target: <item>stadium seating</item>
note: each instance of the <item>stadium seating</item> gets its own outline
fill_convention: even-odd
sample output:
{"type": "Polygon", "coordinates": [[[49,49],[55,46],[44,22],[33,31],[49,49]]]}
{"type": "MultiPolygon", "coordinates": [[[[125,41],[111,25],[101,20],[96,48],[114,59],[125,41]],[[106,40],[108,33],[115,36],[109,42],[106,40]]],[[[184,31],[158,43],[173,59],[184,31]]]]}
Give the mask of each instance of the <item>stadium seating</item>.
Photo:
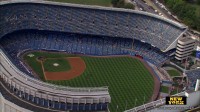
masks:
{"type": "Polygon", "coordinates": [[[194,69],[196,70],[186,71],[186,74],[188,78],[190,86],[193,88],[195,87],[197,79],[200,79],[200,69],[194,69]]]}
{"type": "MultiPolygon", "coordinates": [[[[66,111],[66,110],[79,111],[94,111],[107,110],[108,103],[104,103],[94,104],[96,103],[91,104],[85,103],[87,104],[73,104],[62,102],[55,102],[48,100],[42,99],[44,98],[33,97],[32,95],[24,94],[22,93],[24,92],[19,91],[16,89],[11,89],[11,91],[10,92],[14,94],[19,98],[27,101],[32,104],[39,106],[53,109],[57,110],[61,110],[66,111]]],[[[28,108],[29,109],[34,110],[34,108],[36,109],[35,110],[43,112],[51,112],[51,110],[47,110],[40,108],[38,108],[30,105],[30,104],[22,102],[19,102],[19,99],[17,99],[11,95],[8,94],[6,90],[3,90],[3,88],[0,88],[1,92],[1,94],[3,94],[6,99],[18,104],[19,105],[22,107],[28,108]]],[[[5,82],[1,80],[3,84],[5,82]]]]}
{"type": "MultiPolygon", "coordinates": [[[[160,50],[164,51],[187,29],[186,27],[154,15],[129,10],[108,8],[87,7],[76,5],[72,6],[68,4],[62,5],[49,4],[46,0],[41,3],[28,3],[28,1],[25,3],[16,3],[0,4],[0,48],[17,67],[23,72],[31,77],[33,77],[32,71],[26,67],[19,57],[20,53],[30,50],[38,50],[59,51],[68,53],[98,56],[117,55],[129,55],[142,57],[145,60],[157,66],[162,65],[168,58],[167,53],[160,52],[160,50]]],[[[26,93],[11,86],[10,90],[18,97],[31,103],[39,106],[57,110],[61,110],[84,111],[107,110],[108,103],[87,103],[83,104],[73,103],[71,104],[63,102],[53,101],[37,97],[26,93]]],[[[27,106],[27,108],[34,110],[31,106],[20,102],[19,106],[27,106]]],[[[46,111],[44,108],[37,111],[46,111]]],[[[27,81],[34,82],[33,80],[26,79],[27,81]]],[[[10,98],[4,93],[7,99],[10,98]]],[[[38,83],[38,85],[43,85],[42,83],[38,83]]],[[[18,101],[13,101],[14,103],[18,103],[18,101]]],[[[9,100],[16,99],[17,98],[13,98],[9,100]]]]}
{"type": "Polygon", "coordinates": [[[142,40],[159,48],[162,50],[164,50],[176,40],[179,36],[185,29],[185,27],[182,27],[170,22],[163,20],[158,17],[154,17],[137,12],[133,12],[110,9],[110,10],[106,9],[86,8],[78,6],[76,7],[68,6],[50,5],[27,3],[23,3],[19,4],[14,4],[4,5],[0,7],[1,12],[0,15],[0,38],[4,35],[13,31],[27,29],[51,30],[52,31],[60,31],[76,33],[97,35],[106,36],[116,37],[131,38],[142,40]]]}
{"type": "MultiPolygon", "coordinates": [[[[108,103],[96,103],[88,104],[90,103],[78,104],[68,103],[55,101],[47,100],[42,98],[36,97],[32,96],[34,95],[29,95],[29,94],[22,91],[21,91],[13,86],[9,87],[8,83],[7,85],[6,83],[5,86],[10,89],[5,90],[7,91],[0,91],[3,93],[7,100],[16,100],[14,101],[11,102],[19,102],[19,100],[20,99],[24,100],[25,100],[29,103],[23,105],[19,104],[20,105],[23,107],[28,108],[36,108],[35,106],[31,106],[29,105],[31,103],[38,106],[43,107],[54,109],[57,110],[70,110],[75,111],[79,110],[88,111],[94,111],[107,110],[108,103]],[[19,98],[19,99],[17,99],[11,95],[4,94],[8,91],[7,90],[10,90],[10,94],[12,94],[12,93],[19,98]],[[8,98],[13,97],[10,99],[8,98]],[[93,107],[95,108],[92,108],[93,107]]],[[[1,83],[5,83],[2,79],[1,77],[0,79],[1,83]]],[[[42,112],[46,109],[43,108],[42,112]]],[[[4,88],[2,86],[1,90],[4,88]]],[[[30,109],[32,110],[34,109],[30,109]]]]}
{"type": "Polygon", "coordinates": [[[28,70],[25,65],[21,62],[19,57],[17,56],[21,53],[27,50],[44,50],[61,51],[69,53],[75,53],[82,54],[99,56],[114,55],[133,55],[131,56],[140,55],[146,60],[157,66],[161,65],[163,63],[168,59],[167,55],[166,55],[159,50],[146,43],[136,40],[121,38],[104,37],[98,36],[86,35],[67,33],[62,33],[45,31],[27,30],[25,31],[21,31],[13,33],[2,38],[0,43],[10,57],[11,61],[12,59],[16,66],[17,65],[19,69],[28,74],[31,76],[31,70],[28,70]]]}

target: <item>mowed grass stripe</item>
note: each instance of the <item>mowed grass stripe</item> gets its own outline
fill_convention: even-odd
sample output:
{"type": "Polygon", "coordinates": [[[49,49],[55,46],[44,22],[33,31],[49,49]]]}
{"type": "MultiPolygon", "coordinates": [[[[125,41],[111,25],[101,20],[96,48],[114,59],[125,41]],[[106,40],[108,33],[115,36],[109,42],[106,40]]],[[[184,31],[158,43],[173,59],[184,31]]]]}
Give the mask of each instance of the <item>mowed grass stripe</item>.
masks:
{"type": "Polygon", "coordinates": [[[110,111],[112,112],[116,111],[116,108],[118,104],[118,108],[117,111],[120,112],[124,111],[125,107],[129,109],[147,102],[149,101],[153,93],[153,89],[154,85],[153,78],[149,72],[145,67],[139,60],[131,58],[132,57],[117,57],[109,58],[95,57],[79,56],[85,61],[86,65],[86,69],[82,75],[70,80],[62,81],[47,81],[50,83],[67,86],[78,87],[93,87],[108,86],[109,88],[109,92],[112,98],[111,103],[109,106],[110,111]],[[134,103],[137,98],[136,105],[134,103]]]}

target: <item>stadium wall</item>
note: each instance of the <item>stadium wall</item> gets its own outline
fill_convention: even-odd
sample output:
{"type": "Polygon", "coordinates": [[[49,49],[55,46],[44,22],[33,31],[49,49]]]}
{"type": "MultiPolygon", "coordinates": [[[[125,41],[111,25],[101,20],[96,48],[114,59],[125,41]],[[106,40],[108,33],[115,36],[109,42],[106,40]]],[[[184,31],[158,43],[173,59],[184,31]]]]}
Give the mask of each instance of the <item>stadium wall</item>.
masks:
{"type": "Polygon", "coordinates": [[[20,107],[13,103],[7,100],[3,97],[1,93],[0,94],[0,112],[34,112],[27,109],[23,109],[25,108],[20,107]]]}

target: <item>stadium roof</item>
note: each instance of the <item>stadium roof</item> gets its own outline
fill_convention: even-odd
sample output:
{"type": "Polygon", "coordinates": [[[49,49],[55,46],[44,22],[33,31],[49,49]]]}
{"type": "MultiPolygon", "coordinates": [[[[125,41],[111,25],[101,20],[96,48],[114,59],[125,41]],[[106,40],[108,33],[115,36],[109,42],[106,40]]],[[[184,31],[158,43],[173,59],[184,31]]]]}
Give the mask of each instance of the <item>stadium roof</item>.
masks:
{"type": "Polygon", "coordinates": [[[177,26],[177,27],[186,28],[186,26],[177,22],[171,20],[164,17],[160,16],[150,13],[149,13],[142,11],[135,10],[129,9],[119,8],[107,7],[88,5],[75,4],[69,3],[54,2],[50,1],[38,0],[8,0],[6,1],[1,1],[0,4],[1,5],[16,3],[40,3],[47,4],[58,5],[65,6],[76,7],[85,8],[94,9],[109,10],[118,11],[127,12],[131,12],[139,14],[147,15],[153,17],[158,18],[165,21],[173,24],[177,26]]]}

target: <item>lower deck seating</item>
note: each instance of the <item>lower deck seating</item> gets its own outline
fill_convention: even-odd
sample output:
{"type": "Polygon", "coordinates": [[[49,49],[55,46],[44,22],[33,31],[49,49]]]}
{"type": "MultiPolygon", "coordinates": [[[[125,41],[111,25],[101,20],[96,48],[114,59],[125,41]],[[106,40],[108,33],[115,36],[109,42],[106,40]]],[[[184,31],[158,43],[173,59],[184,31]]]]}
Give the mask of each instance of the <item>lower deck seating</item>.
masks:
{"type": "Polygon", "coordinates": [[[165,62],[168,58],[168,56],[164,53],[163,53],[158,49],[148,44],[142,42],[138,40],[134,40],[126,38],[117,38],[107,37],[88,35],[78,34],[68,33],[52,32],[46,31],[26,30],[22,30],[24,31],[20,31],[12,33],[8,35],[7,35],[1,39],[0,44],[5,51],[6,51],[10,58],[17,67],[24,72],[32,76],[31,70],[28,70],[19,59],[18,54],[19,54],[25,50],[43,50],[62,51],[68,53],[75,53],[89,55],[101,56],[110,55],[131,55],[133,56],[138,55],[142,57],[147,61],[151,62],[152,63],[157,66],[158,66],[165,62]]]}
{"type": "Polygon", "coordinates": [[[83,104],[84,103],[71,103],[59,102],[48,100],[42,99],[44,98],[33,97],[32,95],[28,95],[28,94],[21,91],[20,91],[12,86],[10,88],[8,84],[6,84],[0,77],[0,81],[6,86],[2,87],[0,83],[0,86],[1,94],[8,100],[22,107],[24,107],[28,109],[33,111],[37,110],[39,112],[54,112],[48,109],[58,110],[67,111],[67,110],[74,111],[100,111],[104,110],[103,111],[107,110],[108,106],[108,103],[95,103],[91,104],[87,103],[83,104]],[[9,91],[10,93],[8,93],[8,91],[3,88],[6,87],[9,91]],[[8,94],[13,93],[16,97],[13,96],[8,94]],[[45,108],[38,108],[37,106],[43,107],[45,108]],[[24,100],[23,102],[21,101],[19,101],[19,99],[24,100]],[[32,105],[33,103],[34,105],[32,105]],[[35,104],[36,106],[34,106],[35,104]],[[24,102],[25,101],[27,102],[24,102]]]}
{"type": "Polygon", "coordinates": [[[195,69],[197,70],[186,71],[186,75],[187,75],[189,81],[189,85],[194,89],[194,88],[196,84],[197,79],[200,79],[200,69],[195,69]]]}

